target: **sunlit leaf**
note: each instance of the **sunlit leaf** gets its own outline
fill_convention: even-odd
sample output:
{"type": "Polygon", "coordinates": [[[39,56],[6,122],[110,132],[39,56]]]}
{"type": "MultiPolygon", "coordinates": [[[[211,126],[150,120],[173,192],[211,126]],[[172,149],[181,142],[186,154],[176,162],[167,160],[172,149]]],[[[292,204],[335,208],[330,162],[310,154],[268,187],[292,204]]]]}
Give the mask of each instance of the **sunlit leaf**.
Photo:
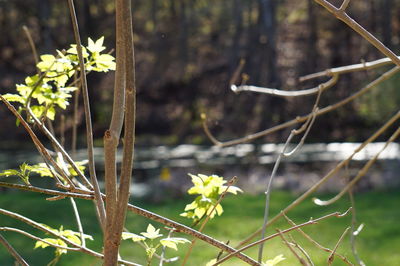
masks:
{"type": "Polygon", "coordinates": [[[142,236],[132,233],[128,232],[123,232],[122,235],[122,239],[125,240],[130,239],[135,242],[144,241],[146,238],[142,236]]]}
{"type": "Polygon", "coordinates": [[[147,228],[146,232],[145,232],[140,233],[147,238],[150,239],[154,239],[162,236],[162,234],[159,234],[160,229],[155,229],[153,225],[149,224],[147,228]]]}
{"type": "Polygon", "coordinates": [[[160,242],[163,246],[171,248],[177,250],[177,244],[186,243],[190,243],[190,241],[184,238],[180,238],[174,237],[175,238],[170,237],[169,238],[165,238],[160,240],[160,242]]]}
{"type": "Polygon", "coordinates": [[[285,260],[285,259],[281,253],[280,255],[279,255],[272,259],[268,260],[264,263],[262,263],[262,266],[272,266],[276,265],[282,261],[285,260]]]}

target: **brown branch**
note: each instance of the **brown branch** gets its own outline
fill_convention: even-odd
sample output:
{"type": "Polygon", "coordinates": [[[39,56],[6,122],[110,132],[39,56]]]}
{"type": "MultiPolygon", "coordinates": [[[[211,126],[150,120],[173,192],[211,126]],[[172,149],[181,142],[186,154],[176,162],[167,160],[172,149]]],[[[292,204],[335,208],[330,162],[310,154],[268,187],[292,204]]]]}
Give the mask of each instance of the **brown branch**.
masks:
{"type": "MultiPolygon", "coordinates": [[[[118,249],[121,241],[121,237],[126,217],[127,205],[129,201],[131,180],[132,175],[134,151],[135,135],[136,107],[136,95],[135,72],[134,45],[133,40],[132,9],[130,0],[122,0],[119,6],[122,18],[121,23],[123,37],[122,38],[123,42],[121,46],[125,58],[124,63],[125,63],[124,74],[126,80],[125,101],[124,133],[123,154],[120,179],[117,197],[116,208],[112,217],[112,222],[109,234],[108,244],[105,248],[105,265],[114,265],[118,257],[118,249]]],[[[109,188],[114,189],[114,181],[110,180],[109,188]]],[[[118,120],[115,126],[119,126],[118,120]]],[[[120,116],[117,120],[122,118],[120,116]]]]}
{"type": "Polygon", "coordinates": [[[36,47],[31,34],[27,26],[25,25],[22,27],[25,34],[27,38],[31,48],[34,60],[36,66],[39,62],[39,58],[36,47]]]}
{"type": "Polygon", "coordinates": [[[315,198],[313,200],[315,204],[323,206],[329,205],[335,202],[341,198],[344,194],[354,187],[355,184],[368,172],[370,168],[377,160],[380,154],[387,148],[389,144],[395,140],[400,134],[400,126],[392,135],[379,152],[365,164],[363,168],[359,170],[355,178],[350,181],[336,196],[329,200],[325,201],[320,200],[315,198]]]}
{"type": "MultiPolygon", "coordinates": [[[[323,246],[303,231],[302,229],[298,228],[297,231],[301,233],[306,239],[312,243],[318,248],[322,250],[331,254],[332,252],[332,250],[323,246]]],[[[338,257],[344,262],[348,265],[353,265],[348,259],[340,254],[336,253],[333,254],[338,257]]],[[[283,215],[288,222],[291,226],[296,226],[296,224],[288,217],[283,213],[283,215]]],[[[353,211],[354,209],[352,208],[351,210],[353,211]]]]}
{"type": "MultiPolygon", "coordinates": [[[[278,234],[280,233],[276,233],[269,236],[254,242],[239,249],[235,252],[229,254],[218,261],[211,266],[216,266],[229,259],[236,254],[243,251],[248,249],[254,246],[256,246],[280,235],[278,234]]],[[[338,212],[332,213],[316,219],[312,219],[309,221],[292,227],[281,231],[281,233],[286,233],[308,225],[315,224],[322,220],[326,219],[330,217],[340,217],[338,218],[345,216],[350,210],[351,209],[348,210],[342,214],[338,212]]]]}
{"type": "Polygon", "coordinates": [[[73,0],[68,0],[68,3],[71,17],[76,44],[79,62],[80,72],[81,84],[83,95],[85,115],[86,127],[87,148],[88,152],[89,168],[89,172],[92,184],[94,189],[95,195],[95,200],[96,208],[100,224],[102,229],[104,230],[105,224],[105,210],[103,201],[101,196],[101,192],[98,183],[95,170],[94,156],[93,145],[93,135],[92,128],[90,107],[88,89],[86,77],[84,61],[81,41],[79,33],[79,28],[77,19],[73,0]]]}
{"type": "Polygon", "coordinates": [[[400,59],[388,48],[373,35],[354,20],[344,11],[349,1],[344,0],[344,2],[341,8],[337,8],[326,0],[313,0],[322,6],[331,13],[337,18],[342,21],[355,31],[371,44],[376,47],[379,51],[389,58],[398,66],[400,66],[400,59]]]}
{"type": "Polygon", "coordinates": [[[37,137],[29,125],[12,105],[1,95],[0,94],[0,98],[7,107],[16,117],[21,123],[28,133],[32,140],[39,153],[45,160],[50,162],[61,176],[68,182],[72,189],[75,187],[71,180],[70,179],[66,174],[54,160],[49,153],[42,143],[37,137]]]}
{"type": "Polygon", "coordinates": [[[344,237],[347,233],[349,231],[350,227],[349,227],[347,228],[346,228],[337,242],[329,257],[328,258],[327,262],[329,266],[332,265],[334,258],[334,254],[335,254],[338,247],[342,241],[344,237]]]}
{"type": "Polygon", "coordinates": [[[0,233],[0,242],[8,251],[15,259],[19,264],[25,266],[29,266],[29,265],[22,257],[11,245],[0,233]]]}
{"type": "Polygon", "coordinates": [[[292,253],[303,266],[309,266],[309,264],[298,254],[297,253],[292,246],[287,240],[284,236],[282,232],[278,229],[277,230],[277,231],[279,235],[284,243],[289,249],[292,253]]]}
{"type": "MultiPolygon", "coordinates": [[[[228,253],[235,252],[236,250],[228,245],[198,231],[174,221],[149,211],[133,205],[128,204],[128,209],[129,211],[162,224],[169,227],[174,228],[178,231],[192,236],[197,238],[228,253]]],[[[54,190],[46,189],[30,186],[0,182],[0,187],[6,187],[35,192],[51,195],[57,195],[61,196],[78,198],[88,200],[93,200],[94,196],[91,194],[81,194],[87,191],[80,191],[80,193],[63,192],[54,190]]],[[[257,262],[252,259],[246,255],[241,253],[235,254],[235,256],[244,261],[252,265],[257,265],[257,262]]],[[[107,196],[103,195],[103,199],[107,196]]]]}
{"type": "Polygon", "coordinates": [[[115,10],[116,14],[116,67],[114,87],[113,107],[112,116],[109,128],[105,133],[104,138],[104,161],[105,177],[106,205],[106,229],[104,238],[105,256],[108,259],[110,251],[113,246],[112,241],[113,241],[112,230],[117,207],[117,171],[116,154],[124,119],[125,99],[125,89],[126,83],[125,74],[125,54],[124,47],[125,39],[123,29],[124,29],[122,9],[124,8],[122,0],[115,1],[116,6],[115,10]]]}
{"type": "MultiPolygon", "coordinates": [[[[257,139],[278,131],[295,125],[303,122],[307,120],[312,114],[312,113],[302,116],[296,118],[286,122],[262,131],[252,134],[248,135],[244,137],[228,141],[222,142],[218,140],[213,136],[208,127],[205,114],[202,114],[203,128],[206,134],[209,138],[216,146],[223,147],[230,146],[247,142],[257,139]]],[[[399,67],[395,67],[390,70],[386,72],[354,94],[334,104],[325,107],[316,112],[316,117],[330,112],[354,100],[367,92],[380,83],[388,79],[398,72],[400,69],[399,67]]]]}
{"type": "MultiPolygon", "coordinates": [[[[283,216],[283,213],[287,213],[307,198],[318,189],[321,185],[325,183],[337,173],[341,169],[351,161],[353,157],[367,145],[375,140],[382,134],[395,122],[400,118],[400,111],[392,117],[380,128],[372,135],[357,148],[349,157],[342,161],[333,169],[316,183],[299,197],[272,219],[268,222],[267,226],[277,221],[281,217],[283,216]]],[[[242,246],[258,235],[261,232],[262,228],[260,228],[244,240],[239,243],[238,247],[242,246]]]]}

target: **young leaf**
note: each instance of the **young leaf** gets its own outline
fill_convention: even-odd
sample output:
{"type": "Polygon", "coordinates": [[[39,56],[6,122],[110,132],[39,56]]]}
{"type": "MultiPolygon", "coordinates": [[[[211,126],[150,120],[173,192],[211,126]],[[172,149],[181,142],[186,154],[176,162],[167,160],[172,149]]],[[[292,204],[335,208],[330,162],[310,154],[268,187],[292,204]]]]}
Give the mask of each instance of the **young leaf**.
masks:
{"type": "Polygon", "coordinates": [[[268,260],[264,263],[262,263],[262,266],[272,266],[276,265],[282,261],[285,260],[285,259],[281,253],[280,255],[279,255],[272,259],[268,260]]]}
{"type": "Polygon", "coordinates": [[[147,228],[147,231],[145,232],[140,233],[145,237],[149,239],[154,239],[162,236],[162,234],[159,234],[160,229],[158,229],[156,230],[150,223],[147,228]]]}
{"type": "Polygon", "coordinates": [[[144,241],[146,238],[142,236],[132,233],[127,232],[123,232],[122,235],[122,239],[125,240],[130,239],[134,242],[144,241]]]}
{"type": "Polygon", "coordinates": [[[177,244],[184,243],[190,243],[190,241],[184,238],[170,237],[162,239],[161,238],[160,242],[163,246],[171,248],[177,250],[177,244]]]}

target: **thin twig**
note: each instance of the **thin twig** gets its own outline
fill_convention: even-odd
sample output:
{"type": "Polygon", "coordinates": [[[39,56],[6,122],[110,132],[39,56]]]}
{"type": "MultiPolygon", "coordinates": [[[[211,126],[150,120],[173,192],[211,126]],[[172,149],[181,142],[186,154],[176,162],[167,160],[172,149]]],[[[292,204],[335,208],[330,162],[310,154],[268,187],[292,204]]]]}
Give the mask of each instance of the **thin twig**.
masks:
{"type": "MultiPolygon", "coordinates": [[[[339,164],[316,183],[299,197],[285,208],[282,212],[277,215],[268,222],[267,226],[277,221],[281,217],[283,216],[283,213],[287,213],[298,205],[307,198],[318,189],[321,185],[325,183],[331,178],[350,161],[351,161],[354,156],[363,149],[367,145],[375,140],[400,118],[400,110],[392,117],[380,128],[365,141],[355,149],[353,153],[347,158],[339,163],[339,164]]],[[[247,243],[261,232],[262,228],[260,228],[257,230],[248,237],[239,243],[238,247],[242,246],[247,243]]]]}
{"type": "Polygon", "coordinates": [[[316,87],[308,89],[292,91],[287,90],[283,90],[268,88],[254,86],[248,85],[242,85],[238,86],[234,85],[231,85],[231,90],[236,93],[243,91],[248,91],[261,93],[282,97],[292,97],[307,96],[315,94],[322,90],[323,91],[333,86],[337,83],[339,75],[335,74],[336,75],[333,75],[331,79],[326,82],[321,84],[316,87]]]}
{"type": "MultiPolygon", "coordinates": [[[[275,132],[295,125],[303,122],[307,120],[312,114],[301,116],[286,122],[262,131],[239,138],[233,140],[227,141],[222,142],[218,140],[213,136],[208,127],[207,122],[206,116],[204,113],[201,115],[203,128],[206,134],[213,143],[213,144],[217,146],[222,147],[230,146],[247,142],[260,138],[275,132]]],[[[334,104],[325,107],[318,110],[315,115],[318,116],[328,113],[356,99],[370,90],[380,83],[390,78],[400,70],[400,67],[395,67],[390,70],[386,72],[364,87],[357,92],[346,98],[334,104]]]]}
{"type": "MultiPolygon", "coordinates": [[[[73,106],[73,114],[72,131],[71,150],[71,158],[76,159],[77,138],[78,116],[79,100],[80,91],[80,87],[79,85],[74,93],[73,100],[74,101],[73,106]]],[[[78,80],[77,79],[77,72],[75,72],[74,75],[74,81],[78,80]]]]}
{"type": "Polygon", "coordinates": [[[76,219],[76,221],[80,235],[82,246],[85,247],[86,245],[86,241],[84,235],[83,227],[81,221],[81,220],[77,206],[75,201],[74,198],[70,197],[70,201],[73,208],[74,215],[76,219]]]}
{"type": "MultiPolygon", "coordinates": [[[[392,60],[395,65],[400,66],[400,60],[393,51],[392,51],[376,38],[375,36],[365,29],[353,19],[349,16],[347,14],[344,9],[339,9],[337,8],[329,2],[325,0],[313,0],[322,6],[331,13],[337,18],[345,23],[371,44],[376,47],[379,51],[392,60]]],[[[345,3],[349,1],[344,0],[345,3]]]]}
{"type": "MultiPolygon", "coordinates": [[[[39,223],[32,220],[19,214],[0,208],[0,214],[2,214],[13,218],[22,221],[22,222],[57,238],[60,239],[72,247],[68,247],[60,246],[49,243],[48,244],[56,247],[78,251],[85,253],[98,258],[103,258],[102,254],[82,246],[74,242],[63,236],[58,234],[39,223]]],[[[138,266],[139,264],[134,263],[127,261],[122,260],[118,260],[118,261],[128,265],[138,266]]],[[[20,233],[24,232],[26,236],[28,233],[24,231],[14,228],[9,229],[17,232],[17,230],[21,231],[20,233]]],[[[0,227],[0,229],[7,230],[7,227],[0,227]]],[[[39,238],[35,240],[43,241],[44,240],[39,238]]]]}
{"type": "Polygon", "coordinates": [[[328,258],[327,262],[329,266],[332,265],[334,258],[334,254],[335,254],[338,247],[342,241],[344,237],[350,229],[350,227],[347,227],[337,242],[330,255],[328,258]]]}
{"type": "MultiPolygon", "coordinates": [[[[236,250],[228,245],[213,238],[203,233],[201,233],[189,227],[149,211],[133,205],[128,204],[128,210],[134,213],[160,223],[166,226],[176,229],[176,231],[184,233],[190,235],[199,239],[219,249],[228,253],[236,252],[236,250]]],[[[78,198],[88,200],[93,200],[94,196],[91,194],[81,194],[83,193],[87,193],[87,191],[79,191],[79,193],[64,192],[48,189],[41,188],[30,186],[0,182],[0,187],[6,187],[35,192],[51,195],[59,195],[61,196],[78,198]]],[[[247,263],[251,265],[258,265],[256,261],[244,254],[240,253],[236,253],[235,256],[247,263]]],[[[105,198],[105,195],[102,196],[105,198]]]]}
{"type": "MultiPolygon", "coordinates": [[[[278,169],[280,165],[281,160],[283,157],[287,157],[293,155],[297,150],[301,148],[315,120],[316,114],[318,111],[318,106],[320,98],[322,92],[322,88],[320,88],[312,110],[312,114],[300,128],[296,130],[292,130],[289,136],[286,141],[286,142],[275,163],[265,192],[266,196],[264,215],[264,219],[261,232],[261,238],[265,237],[266,226],[268,222],[269,214],[269,209],[271,189],[272,183],[278,169]],[[287,153],[286,150],[291,141],[294,136],[300,134],[305,131],[305,132],[301,140],[295,148],[291,151],[287,153]]],[[[258,262],[261,263],[263,255],[264,244],[263,243],[259,246],[258,257],[258,262]]]]}
{"type": "MultiPolygon", "coordinates": [[[[291,240],[291,245],[292,245],[296,248],[305,256],[307,260],[309,265],[314,266],[314,264],[310,256],[306,251],[306,250],[299,245],[290,234],[289,237],[291,240]]],[[[299,230],[301,230],[300,228],[299,230]]]]}
{"type": "MultiPolygon", "coordinates": [[[[318,248],[322,250],[331,254],[332,252],[332,250],[323,246],[307,234],[300,228],[298,228],[297,231],[301,233],[306,239],[312,243],[318,248]]],[[[340,259],[348,265],[353,265],[348,259],[340,254],[336,253],[335,252],[335,256],[339,257],[340,259]]],[[[283,213],[283,215],[288,222],[291,226],[295,226],[296,224],[288,217],[283,213]]],[[[352,210],[353,212],[353,207],[352,210]]]]}
{"type": "Polygon", "coordinates": [[[29,266],[29,265],[22,257],[12,246],[2,235],[1,233],[0,235],[0,242],[8,251],[15,259],[19,264],[25,266],[29,266]]]}
{"type": "Polygon", "coordinates": [[[276,229],[276,230],[284,243],[289,249],[292,253],[303,266],[309,266],[307,262],[298,254],[297,253],[292,246],[287,240],[284,236],[282,232],[278,229],[276,229]]]}
{"type": "Polygon", "coordinates": [[[355,178],[352,179],[336,196],[329,200],[323,201],[316,198],[313,199],[314,203],[318,205],[324,206],[329,205],[335,202],[341,198],[344,194],[349,191],[349,189],[353,188],[356,183],[363,177],[364,177],[370,168],[377,160],[381,153],[387,148],[389,144],[395,140],[400,134],[400,126],[392,135],[379,152],[376,153],[374,157],[369,160],[364,166],[363,168],[359,170],[355,178]]]}
{"type": "MultiPolygon", "coordinates": [[[[318,223],[320,221],[334,216],[339,218],[345,216],[350,210],[349,208],[346,212],[342,213],[342,214],[338,212],[332,213],[316,219],[312,219],[309,221],[292,227],[281,231],[281,233],[286,233],[297,229],[306,226],[318,223]]],[[[229,254],[218,261],[211,266],[216,266],[236,255],[238,253],[260,244],[271,239],[276,237],[279,236],[279,233],[276,233],[269,236],[254,242],[243,247],[239,249],[235,252],[229,254]]]]}
{"type": "Polygon", "coordinates": [[[343,1],[339,9],[341,11],[345,11],[348,6],[350,2],[350,0],[343,0],[343,1]]]}
{"type": "Polygon", "coordinates": [[[352,218],[351,223],[350,240],[351,248],[353,255],[356,260],[357,264],[360,266],[365,266],[365,264],[361,259],[358,254],[356,247],[356,238],[358,234],[361,230],[363,226],[363,224],[361,224],[358,230],[356,230],[357,218],[356,211],[355,202],[352,189],[351,188],[348,192],[350,201],[352,208],[352,218]]]}
{"type": "Polygon", "coordinates": [[[36,47],[31,34],[27,26],[25,25],[22,27],[25,34],[27,38],[31,48],[34,60],[36,66],[39,62],[39,58],[36,47]]]}
{"type": "Polygon", "coordinates": [[[93,135],[91,119],[91,115],[88,90],[87,82],[86,78],[85,67],[80,36],[79,33],[79,28],[77,19],[73,0],[68,0],[69,7],[73,28],[76,44],[79,62],[80,70],[81,84],[83,95],[85,115],[86,126],[87,148],[88,152],[89,168],[89,173],[94,190],[95,194],[95,202],[98,216],[101,227],[104,231],[105,225],[105,209],[96,175],[95,168],[94,156],[93,145],[93,135]]]}
{"type": "Polygon", "coordinates": [[[45,160],[50,162],[61,176],[68,182],[72,189],[73,187],[74,189],[74,184],[66,174],[58,165],[51,156],[40,140],[38,138],[29,125],[18,112],[4,97],[0,95],[0,99],[4,102],[7,107],[16,117],[19,120],[30,136],[32,140],[40,154],[45,160]]]}

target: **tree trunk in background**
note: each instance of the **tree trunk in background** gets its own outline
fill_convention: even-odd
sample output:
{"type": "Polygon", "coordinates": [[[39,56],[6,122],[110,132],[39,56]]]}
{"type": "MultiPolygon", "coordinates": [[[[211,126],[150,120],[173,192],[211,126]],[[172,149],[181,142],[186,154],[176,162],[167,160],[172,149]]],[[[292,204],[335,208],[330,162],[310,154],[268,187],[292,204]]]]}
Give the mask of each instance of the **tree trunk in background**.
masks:
{"type": "Polygon", "coordinates": [[[317,58],[318,53],[317,48],[317,38],[318,40],[317,31],[317,23],[316,19],[314,1],[312,0],[308,0],[307,6],[308,16],[308,26],[309,34],[307,44],[306,59],[307,66],[303,69],[301,70],[300,74],[304,74],[311,73],[317,71],[317,58]],[[305,71],[304,73],[301,71],[305,71]]]}
{"type": "Polygon", "coordinates": [[[242,35],[243,29],[243,10],[242,1],[240,0],[234,0],[233,3],[233,15],[234,33],[232,41],[231,50],[231,54],[229,59],[230,61],[230,73],[232,74],[235,70],[238,65],[241,55],[240,51],[241,49],[240,40],[242,35]]]}
{"type": "Polygon", "coordinates": [[[258,0],[258,11],[257,40],[257,52],[254,56],[256,61],[255,68],[255,81],[261,85],[276,86],[278,82],[276,67],[276,35],[275,37],[276,30],[275,7],[276,5],[275,0],[258,0]]]}
{"type": "Polygon", "coordinates": [[[183,75],[185,72],[189,57],[188,53],[188,36],[189,32],[188,27],[189,27],[188,23],[187,12],[186,4],[186,0],[179,0],[180,16],[180,25],[179,30],[180,28],[179,39],[179,45],[180,49],[179,53],[181,61],[181,74],[183,75]]]}
{"type": "Polygon", "coordinates": [[[52,6],[51,1],[47,0],[40,0],[42,1],[37,1],[37,5],[39,24],[40,25],[41,35],[43,39],[42,42],[42,46],[43,50],[48,51],[52,49],[53,42],[52,41],[51,34],[51,30],[49,26],[49,21],[51,14],[52,10],[52,6]]]}
{"type": "Polygon", "coordinates": [[[393,1],[391,0],[382,0],[381,12],[382,12],[381,26],[382,30],[382,41],[387,47],[392,48],[392,20],[392,15],[393,1]]]}

